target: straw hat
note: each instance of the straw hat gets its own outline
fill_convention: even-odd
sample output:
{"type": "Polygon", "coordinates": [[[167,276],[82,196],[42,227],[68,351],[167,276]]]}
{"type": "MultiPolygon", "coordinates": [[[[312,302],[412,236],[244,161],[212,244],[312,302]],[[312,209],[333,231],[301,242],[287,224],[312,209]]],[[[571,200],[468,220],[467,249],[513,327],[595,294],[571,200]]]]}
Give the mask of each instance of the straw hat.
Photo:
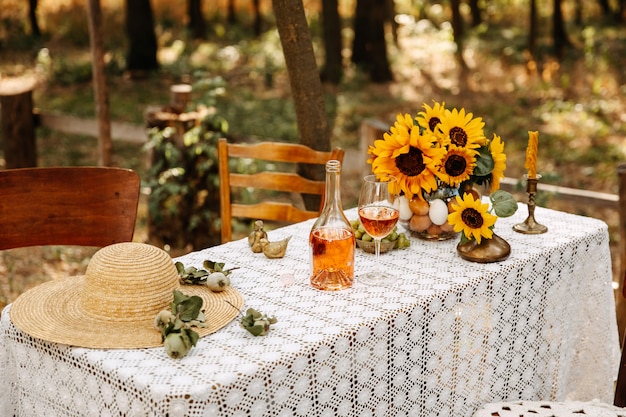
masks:
{"type": "Polygon", "coordinates": [[[163,309],[169,309],[173,298],[173,290],[178,289],[186,295],[197,295],[203,298],[207,328],[193,328],[201,337],[215,332],[236,317],[244,302],[238,291],[231,287],[222,292],[216,293],[201,285],[180,285],[177,271],[173,261],[167,253],[156,247],[141,243],[127,242],[107,246],[95,253],[88,266],[84,276],[56,279],[39,285],[19,296],[11,306],[10,315],[12,322],[25,333],[44,340],[70,345],[93,348],[142,348],[162,346],[161,335],[154,325],[155,316],[163,309]]]}

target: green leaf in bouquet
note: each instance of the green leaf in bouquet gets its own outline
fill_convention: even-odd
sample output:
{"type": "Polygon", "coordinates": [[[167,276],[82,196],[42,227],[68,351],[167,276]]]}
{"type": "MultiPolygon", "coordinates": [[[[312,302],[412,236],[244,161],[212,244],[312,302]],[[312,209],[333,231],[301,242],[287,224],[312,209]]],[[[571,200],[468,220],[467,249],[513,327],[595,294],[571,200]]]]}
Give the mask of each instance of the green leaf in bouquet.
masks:
{"type": "Polygon", "coordinates": [[[476,158],[476,165],[473,171],[473,176],[479,177],[483,177],[489,175],[493,171],[494,167],[494,163],[493,158],[489,150],[488,146],[483,146],[478,150],[479,154],[476,158]]]}
{"type": "Polygon", "coordinates": [[[517,202],[513,196],[509,193],[502,190],[498,190],[490,194],[490,199],[494,210],[496,215],[503,218],[508,217],[512,215],[516,212],[518,207],[517,202]]]}

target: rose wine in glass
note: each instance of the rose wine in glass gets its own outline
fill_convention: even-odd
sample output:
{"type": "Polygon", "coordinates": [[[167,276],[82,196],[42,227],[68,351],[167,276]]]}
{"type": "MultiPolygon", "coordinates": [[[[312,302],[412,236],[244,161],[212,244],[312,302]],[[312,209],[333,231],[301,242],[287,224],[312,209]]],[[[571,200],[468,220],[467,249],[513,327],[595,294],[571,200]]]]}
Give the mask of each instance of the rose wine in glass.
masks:
{"type": "Polygon", "coordinates": [[[366,232],[373,238],[375,246],[376,266],[376,270],[366,272],[360,276],[360,282],[372,285],[383,283],[389,284],[396,281],[397,277],[385,271],[380,268],[380,248],[381,240],[392,232],[398,221],[399,217],[398,201],[399,195],[390,191],[389,186],[391,182],[395,181],[395,177],[387,177],[379,178],[375,175],[368,175],[364,177],[359,199],[358,208],[358,212],[361,223],[366,232]]]}

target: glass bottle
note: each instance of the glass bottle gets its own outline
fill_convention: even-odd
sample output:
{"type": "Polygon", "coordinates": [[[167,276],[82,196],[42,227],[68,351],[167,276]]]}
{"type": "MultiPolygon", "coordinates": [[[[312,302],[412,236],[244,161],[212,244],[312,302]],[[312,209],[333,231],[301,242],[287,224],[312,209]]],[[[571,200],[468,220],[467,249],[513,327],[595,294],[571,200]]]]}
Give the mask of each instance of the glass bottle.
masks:
{"type": "Polygon", "coordinates": [[[352,228],[342,209],[340,190],[340,179],[341,163],[337,160],[329,160],[326,165],[325,202],[320,215],[312,227],[309,238],[310,249],[311,275],[310,280],[313,287],[322,290],[334,291],[348,288],[352,286],[354,279],[354,263],[356,239],[352,228]]]}

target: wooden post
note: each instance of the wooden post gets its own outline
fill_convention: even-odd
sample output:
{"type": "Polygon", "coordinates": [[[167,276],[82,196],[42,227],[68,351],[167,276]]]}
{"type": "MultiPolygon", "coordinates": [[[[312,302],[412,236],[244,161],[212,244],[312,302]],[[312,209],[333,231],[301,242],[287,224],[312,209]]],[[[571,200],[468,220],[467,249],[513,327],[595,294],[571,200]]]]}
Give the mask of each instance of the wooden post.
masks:
{"type": "Polygon", "coordinates": [[[622,282],[622,292],[626,298],[626,219],[626,162],[620,163],[617,168],[617,175],[619,200],[619,204],[617,209],[617,213],[619,217],[619,248],[620,257],[619,255],[620,262],[619,266],[620,276],[623,277],[622,282]]]}
{"type": "Polygon", "coordinates": [[[1,131],[3,143],[5,164],[6,168],[36,167],[37,163],[36,143],[32,92],[36,84],[36,79],[28,77],[3,80],[0,84],[0,117],[1,131]]]}
{"type": "MultiPolygon", "coordinates": [[[[622,163],[617,167],[618,181],[618,194],[619,240],[619,258],[618,279],[621,286],[621,291],[616,291],[617,294],[623,294],[616,297],[616,309],[617,321],[620,341],[623,349],[626,335],[626,163],[622,163]]],[[[622,397],[620,401],[626,401],[626,387],[620,387],[622,397]]],[[[620,372],[626,371],[623,362],[620,366],[620,372]]],[[[621,357],[623,361],[625,356],[621,357]]]]}
{"type": "Polygon", "coordinates": [[[368,150],[369,146],[373,145],[376,139],[383,139],[383,134],[388,131],[390,125],[376,119],[365,119],[360,125],[359,138],[360,144],[360,156],[363,163],[363,170],[362,175],[371,174],[371,165],[366,163],[368,156],[368,150]]]}
{"type": "Polygon", "coordinates": [[[188,84],[175,84],[170,87],[171,103],[172,109],[174,113],[181,113],[185,112],[190,101],[191,100],[192,86],[188,84]]]}

